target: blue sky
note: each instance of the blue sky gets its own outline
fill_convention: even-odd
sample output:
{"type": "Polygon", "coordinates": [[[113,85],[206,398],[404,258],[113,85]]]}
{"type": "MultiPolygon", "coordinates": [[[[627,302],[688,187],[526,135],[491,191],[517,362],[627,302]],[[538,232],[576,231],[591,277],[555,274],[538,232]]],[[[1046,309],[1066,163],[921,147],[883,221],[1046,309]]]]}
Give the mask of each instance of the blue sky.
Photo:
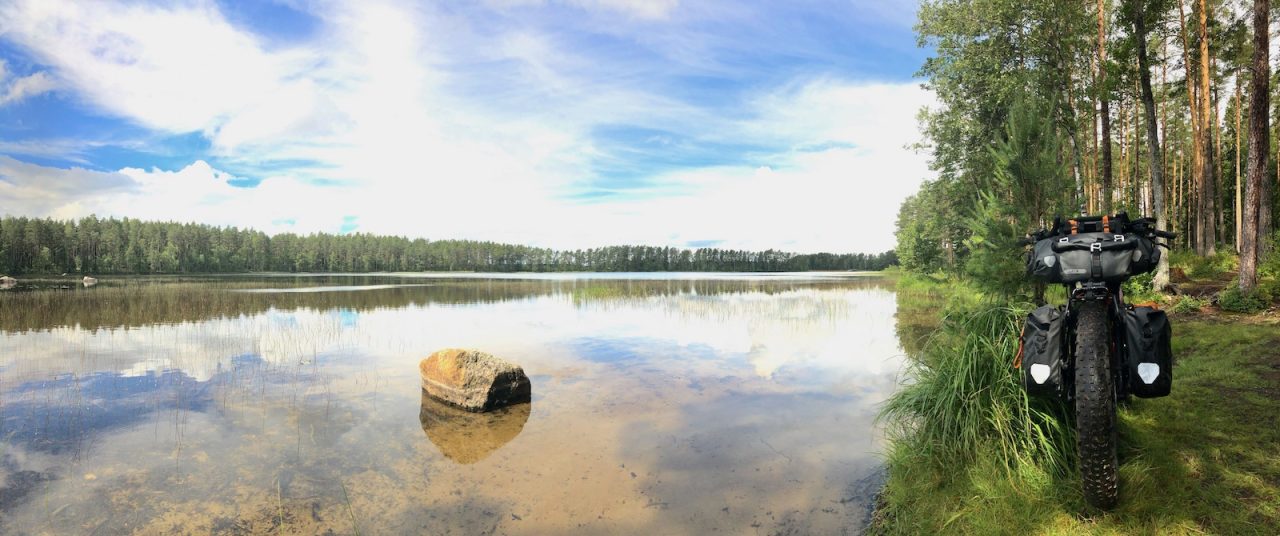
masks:
{"type": "Polygon", "coordinates": [[[906,147],[920,140],[914,115],[933,98],[912,78],[925,56],[913,37],[914,5],[896,1],[732,2],[665,0],[494,0],[470,2],[308,2],[304,1],[64,2],[53,0],[0,0],[0,214],[78,218],[89,213],[252,227],[271,232],[373,232],[431,238],[473,238],[572,248],[624,243],[813,251],[878,251],[890,248],[897,204],[929,176],[925,156],[906,147]]]}

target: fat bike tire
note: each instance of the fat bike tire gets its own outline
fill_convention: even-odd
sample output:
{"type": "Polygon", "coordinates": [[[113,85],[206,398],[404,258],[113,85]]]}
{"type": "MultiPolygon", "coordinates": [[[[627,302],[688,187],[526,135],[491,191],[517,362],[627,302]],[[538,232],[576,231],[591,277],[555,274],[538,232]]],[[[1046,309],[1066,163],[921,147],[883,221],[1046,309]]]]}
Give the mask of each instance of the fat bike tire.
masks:
{"type": "Polygon", "coordinates": [[[1080,305],[1076,326],[1075,357],[1075,408],[1077,432],[1077,443],[1084,498],[1089,505],[1103,510],[1114,508],[1118,499],[1116,412],[1116,400],[1110,363],[1109,338],[1105,303],[1101,301],[1087,301],[1080,305]]]}

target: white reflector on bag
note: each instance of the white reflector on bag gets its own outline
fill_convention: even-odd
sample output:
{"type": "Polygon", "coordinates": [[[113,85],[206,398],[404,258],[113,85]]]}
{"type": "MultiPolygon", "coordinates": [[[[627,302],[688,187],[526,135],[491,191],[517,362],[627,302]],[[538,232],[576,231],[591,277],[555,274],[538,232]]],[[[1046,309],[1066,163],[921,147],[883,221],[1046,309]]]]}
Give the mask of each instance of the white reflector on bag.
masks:
{"type": "Polygon", "coordinates": [[[1139,376],[1145,384],[1152,384],[1158,376],[1160,371],[1159,365],[1154,363],[1140,363],[1137,368],[1139,376]]]}
{"type": "Polygon", "coordinates": [[[1037,384],[1042,384],[1046,381],[1050,374],[1050,366],[1043,364],[1033,364],[1030,368],[1030,372],[1033,379],[1037,384]]]}

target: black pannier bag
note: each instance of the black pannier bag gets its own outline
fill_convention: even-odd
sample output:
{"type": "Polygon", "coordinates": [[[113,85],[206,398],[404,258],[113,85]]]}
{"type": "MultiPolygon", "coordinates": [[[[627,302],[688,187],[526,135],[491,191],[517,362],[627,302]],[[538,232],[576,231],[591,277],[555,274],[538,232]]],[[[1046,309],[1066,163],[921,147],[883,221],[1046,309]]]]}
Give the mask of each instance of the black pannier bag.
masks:
{"type": "Polygon", "coordinates": [[[1046,305],[1038,308],[1029,313],[1025,321],[1020,343],[1020,353],[1024,387],[1029,395],[1059,397],[1063,395],[1062,374],[1064,366],[1064,335],[1065,315],[1061,309],[1046,305]]]}
{"type": "Polygon", "coordinates": [[[1167,397],[1174,381],[1174,353],[1169,345],[1175,332],[1169,324],[1169,317],[1164,312],[1151,307],[1134,307],[1124,313],[1124,333],[1125,347],[1124,365],[1129,377],[1129,392],[1141,398],[1167,397]]]}
{"type": "Polygon", "coordinates": [[[1171,349],[1171,326],[1165,312],[1149,307],[1133,307],[1123,312],[1125,336],[1125,366],[1127,370],[1129,392],[1139,397],[1150,398],[1168,396],[1171,390],[1173,364],[1171,349]]]}

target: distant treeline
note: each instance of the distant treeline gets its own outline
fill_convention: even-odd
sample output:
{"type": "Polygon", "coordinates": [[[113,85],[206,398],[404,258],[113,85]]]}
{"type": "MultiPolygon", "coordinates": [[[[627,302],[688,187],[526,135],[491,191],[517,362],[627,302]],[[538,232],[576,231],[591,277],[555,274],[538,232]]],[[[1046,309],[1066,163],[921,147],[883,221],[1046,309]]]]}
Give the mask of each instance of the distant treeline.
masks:
{"type": "Polygon", "coordinates": [[[693,250],[669,247],[617,246],[564,251],[482,241],[413,239],[359,233],[339,235],[321,233],[302,236],[290,233],[269,236],[261,231],[196,224],[88,217],[69,221],[7,216],[0,220],[0,274],[57,273],[128,274],[167,273],[445,271],[543,272],[558,271],[756,271],[879,270],[898,262],[893,251],[876,254],[794,254],[775,250],[747,251],[704,248],[693,250]]]}

